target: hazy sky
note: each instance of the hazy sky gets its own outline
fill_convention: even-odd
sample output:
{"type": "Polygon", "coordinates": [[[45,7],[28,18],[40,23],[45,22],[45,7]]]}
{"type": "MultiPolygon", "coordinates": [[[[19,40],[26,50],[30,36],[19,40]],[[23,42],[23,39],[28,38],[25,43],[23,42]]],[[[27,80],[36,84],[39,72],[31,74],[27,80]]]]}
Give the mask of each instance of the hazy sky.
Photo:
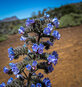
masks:
{"type": "Polygon", "coordinates": [[[33,11],[38,12],[38,10],[42,10],[43,8],[52,7],[59,7],[59,6],[67,4],[72,3],[82,2],[82,0],[0,0],[0,20],[7,17],[16,16],[21,19],[23,18],[27,18],[27,17],[31,16],[31,15],[33,11]]]}

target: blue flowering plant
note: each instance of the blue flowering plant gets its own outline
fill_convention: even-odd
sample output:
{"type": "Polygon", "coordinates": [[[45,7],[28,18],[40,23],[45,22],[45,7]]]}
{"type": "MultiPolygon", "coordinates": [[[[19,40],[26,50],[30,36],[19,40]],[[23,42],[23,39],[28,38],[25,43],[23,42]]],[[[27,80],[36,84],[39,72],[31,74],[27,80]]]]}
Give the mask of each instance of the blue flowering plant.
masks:
{"type": "Polygon", "coordinates": [[[5,66],[3,69],[3,72],[9,75],[10,75],[14,74],[16,78],[17,79],[13,79],[12,76],[8,81],[6,85],[4,82],[0,84],[0,87],[52,87],[51,83],[49,78],[44,76],[41,72],[37,73],[35,72],[39,70],[39,69],[43,69],[46,74],[51,73],[54,69],[54,67],[53,66],[57,64],[58,60],[58,55],[56,51],[51,52],[53,53],[47,53],[43,51],[46,50],[50,49],[50,46],[53,46],[53,44],[55,40],[59,40],[60,39],[60,35],[58,31],[56,30],[54,30],[54,28],[58,28],[59,24],[58,19],[56,17],[53,19],[51,19],[49,14],[45,14],[44,17],[33,19],[27,19],[25,25],[26,23],[26,28],[25,28],[21,26],[19,30],[18,28],[19,35],[20,34],[22,35],[20,39],[22,41],[24,41],[24,45],[22,46],[18,46],[20,47],[14,48],[10,47],[8,50],[9,58],[11,62],[13,59],[17,59],[20,58],[21,54],[23,56],[23,60],[21,62],[15,63],[9,63],[9,68],[5,66]],[[45,39],[45,41],[41,38],[48,38],[47,42],[45,39]],[[31,48],[28,48],[30,44],[31,48]],[[35,36],[30,36],[33,35],[35,36]],[[38,61],[41,60],[43,61],[38,61]]]}

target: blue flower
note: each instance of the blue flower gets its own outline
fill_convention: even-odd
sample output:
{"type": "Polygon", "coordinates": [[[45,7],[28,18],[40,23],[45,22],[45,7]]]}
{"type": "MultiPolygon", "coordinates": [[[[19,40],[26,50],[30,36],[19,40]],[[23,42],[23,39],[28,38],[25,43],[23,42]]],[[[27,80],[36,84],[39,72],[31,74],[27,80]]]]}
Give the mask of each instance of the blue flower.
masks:
{"type": "Polygon", "coordinates": [[[53,55],[49,55],[47,59],[48,61],[48,63],[53,63],[55,66],[57,63],[58,59],[53,55]]]}
{"type": "Polygon", "coordinates": [[[17,64],[11,63],[9,63],[9,65],[11,68],[13,73],[16,75],[20,72],[17,66],[17,64]]]}
{"type": "Polygon", "coordinates": [[[38,45],[40,46],[38,47],[43,49],[44,47],[45,46],[41,43],[38,45]]]}
{"type": "Polygon", "coordinates": [[[60,33],[59,35],[58,33],[57,40],[59,40],[61,36],[60,33]]]}
{"type": "Polygon", "coordinates": [[[57,64],[58,59],[53,59],[52,63],[55,65],[57,64]]]}
{"type": "Polygon", "coordinates": [[[15,75],[19,73],[19,69],[16,67],[12,67],[12,70],[15,75]]]}
{"type": "Polygon", "coordinates": [[[37,61],[33,61],[32,66],[36,67],[35,66],[37,65],[37,61]]]}
{"type": "Polygon", "coordinates": [[[27,70],[31,70],[31,65],[29,64],[27,65],[26,66],[27,70]]]}
{"type": "Polygon", "coordinates": [[[50,28],[50,31],[52,31],[54,26],[50,23],[46,25],[48,26],[46,27],[50,28]]]}
{"type": "Polygon", "coordinates": [[[9,52],[9,55],[14,55],[14,51],[10,51],[12,52],[9,52]]]}
{"type": "Polygon", "coordinates": [[[55,56],[53,55],[49,55],[47,59],[50,64],[53,60],[54,58],[55,60],[55,56]]]}
{"type": "Polygon", "coordinates": [[[41,83],[37,83],[36,86],[37,87],[42,87],[42,84],[41,83]]]}
{"type": "Polygon", "coordinates": [[[52,34],[52,36],[54,36],[58,41],[60,39],[60,35],[59,32],[54,30],[52,34]]]}
{"type": "Polygon", "coordinates": [[[37,50],[39,54],[42,54],[43,52],[44,45],[40,43],[39,46],[37,44],[33,44],[33,45],[32,47],[33,51],[37,52],[37,50]]]}
{"type": "Polygon", "coordinates": [[[31,87],[35,87],[35,84],[32,84],[31,87]]]}
{"type": "Polygon", "coordinates": [[[26,41],[27,38],[23,36],[21,36],[20,40],[22,41],[26,41]]]}
{"type": "Polygon", "coordinates": [[[47,41],[48,44],[52,46],[53,46],[53,43],[49,41],[47,41]]]}
{"type": "Polygon", "coordinates": [[[10,70],[6,67],[4,67],[3,70],[4,73],[8,73],[9,71],[10,70]]]}
{"type": "Polygon", "coordinates": [[[45,76],[41,73],[38,73],[38,75],[41,79],[42,78],[45,76]]]}
{"type": "Polygon", "coordinates": [[[53,51],[52,54],[53,56],[54,54],[55,58],[59,59],[58,58],[58,55],[56,51],[53,51]]]}
{"type": "Polygon", "coordinates": [[[49,14],[45,13],[44,12],[44,17],[49,18],[51,16],[49,14]]]}
{"type": "Polygon", "coordinates": [[[53,22],[58,21],[58,18],[56,17],[51,21],[53,22]]]}
{"type": "Polygon", "coordinates": [[[7,56],[11,59],[9,60],[12,61],[13,60],[15,56],[13,55],[12,55],[7,56]]]}
{"type": "Polygon", "coordinates": [[[13,48],[11,47],[9,49],[8,47],[8,52],[9,54],[12,50],[13,52],[13,48]]]}
{"type": "Polygon", "coordinates": [[[43,81],[45,83],[46,87],[51,87],[51,84],[49,78],[44,78],[43,81]]]}
{"type": "Polygon", "coordinates": [[[55,17],[52,21],[54,24],[57,29],[59,27],[59,23],[57,18],[55,17]]]}
{"type": "Polygon", "coordinates": [[[44,28],[44,29],[43,33],[47,35],[50,35],[51,31],[50,28],[44,28]]]}
{"type": "Polygon", "coordinates": [[[8,56],[10,59],[10,61],[14,59],[15,56],[14,49],[11,47],[9,48],[8,49],[9,56],[8,56]]]}
{"type": "Polygon", "coordinates": [[[0,87],[5,87],[6,86],[4,82],[1,84],[0,83],[0,87]]]}
{"type": "Polygon", "coordinates": [[[52,72],[54,69],[52,65],[52,64],[48,66],[48,72],[52,72]]]}
{"type": "Polygon", "coordinates": [[[12,76],[8,81],[7,84],[9,85],[13,80],[12,76]]]}
{"type": "Polygon", "coordinates": [[[37,52],[38,48],[38,45],[37,44],[33,44],[32,48],[34,52],[37,52]]]}
{"type": "Polygon", "coordinates": [[[38,47],[38,53],[41,54],[43,53],[44,45],[40,43],[38,47]]]}
{"type": "Polygon", "coordinates": [[[45,82],[47,79],[48,78],[44,78],[43,80],[44,84],[45,82]]]}
{"type": "Polygon", "coordinates": [[[39,54],[42,54],[43,53],[43,49],[41,48],[39,48],[38,51],[39,54]]]}
{"type": "Polygon", "coordinates": [[[20,29],[18,29],[19,34],[24,34],[25,29],[21,26],[20,29]]]}
{"type": "Polygon", "coordinates": [[[26,21],[26,26],[28,26],[36,21],[34,19],[30,20],[29,17],[26,21]]]}
{"type": "Polygon", "coordinates": [[[12,67],[16,67],[16,64],[12,63],[9,63],[9,66],[12,67]]]}

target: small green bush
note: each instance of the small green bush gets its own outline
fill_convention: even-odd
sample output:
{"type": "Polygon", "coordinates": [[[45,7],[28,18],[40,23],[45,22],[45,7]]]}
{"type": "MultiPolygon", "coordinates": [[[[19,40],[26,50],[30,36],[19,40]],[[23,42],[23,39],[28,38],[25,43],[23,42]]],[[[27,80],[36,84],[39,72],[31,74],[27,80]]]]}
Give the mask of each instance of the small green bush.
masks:
{"type": "Polygon", "coordinates": [[[76,26],[82,24],[82,14],[79,14],[71,13],[69,14],[64,16],[60,18],[60,27],[59,25],[60,29],[62,27],[69,27],[76,26]]]}
{"type": "Polygon", "coordinates": [[[19,25],[13,26],[13,29],[7,34],[12,34],[10,35],[17,34],[18,33],[18,29],[19,29],[21,24],[17,24],[19,25]]]}
{"type": "Polygon", "coordinates": [[[4,41],[8,39],[8,35],[4,35],[0,34],[0,42],[4,41]]]}

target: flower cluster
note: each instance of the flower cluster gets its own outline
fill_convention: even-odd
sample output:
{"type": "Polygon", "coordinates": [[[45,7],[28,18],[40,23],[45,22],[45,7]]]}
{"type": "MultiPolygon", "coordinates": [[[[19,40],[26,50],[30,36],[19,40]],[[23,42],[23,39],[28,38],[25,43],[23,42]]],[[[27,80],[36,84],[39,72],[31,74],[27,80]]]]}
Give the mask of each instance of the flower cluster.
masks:
{"type": "MultiPolygon", "coordinates": [[[[21,25],[20,29],[18,29],[19,34],[24,34],[25,32],[24,26],[23,28],[21,25]]],[[[23,36],[21,36],[20,41],[26,41],[27,38],[23,36]]]]}
{"type": "Polygon", "coordinates": [[[32,66],[30,64],[26,65],[27,70],[31,70],[31,67],[34,71],[36,68],[35,68],[37,65],[37,61],[33,61],[32,66]]]}
{"type": "Polygon", "coordinates": [[[54,24],[56,28],[58,28],[60,23],[59,22],[57,18],[55,17],[52,21],[54,24]]]}
{"type": "Polygon", "coordinates": [[[47,43],[52,46],[53,46],[53,43],[52,42],[48,40],[47,43]]]}
{"type": "Polygon", "coordinates": [[[31,87],[38,87],[42,87],[42,84],[41,83],[37,83],[36,86],[34,85],[36,84],[32,84],[31,87]]]}
{"type": "MultiPolygon", "coordinates": [[[[9,80],[8,78],[7,84],[9,85],[13,80],[13,78],[11,76],[9,80]]],[[[0,87],[6,87],[5,83],[3,82],[4,83],[0,84],[0,87]]]]}
{"type": "Polygon", "coordinates": [[[60,35],[58,31],[54,30],[52,34],[53,37],[54,35],[54,39],[55,37],[58,41],[60,39],[60,35]]]}
{"type": "Polygon", "coordinates": [[[52,63],[55,65],[57,64],[57,59],[58,61],[57,57],[56,59],[54,55],[49,55],[47,59],[49,64],[52,63]]]}
{"type": "Polygon", "coordinates": [[[19,68],[18,70],[17,64],[13,63],[9,63],[9,65],[11,68],[13,73],[16,75],[19,73],[19,68]]]}
{"type": "Polygon", "coordinates": [[[42,54],[43,53],[44,45],[40,43],[39,45],[37,44],[33,44],[32,48],[34,52],[39,52],[37,53],[42,54]]]}
{"type": "Polygon", "coordinates": [[[46,87],[51,87],[51,83],[49,79],[50,78],[44,78],[43,81],[45,83],[46,87]]]}
{"type": "Polygon", "coordinates": [[[11,76],[7,83],[8,84],[10,84],[13,80],[13,78],[11,76]]]}
{"type": "Polygon", "coordinates": [[[27,38],[23,36],[21,36],[20,41],[26,41],[27,38]]]}
{"type": "MultiPolygon", "coordinates": [[[[35,83],[37,84],[32,84],[31,87],[42,87],[42,83],[35,83]]],[[[40,79],[44,77],[44,75],[42,73],[38,73],[38,76],[35,72],[34,75],[37,75],[40,79]]],[[[44,83],[44,82],[43,81],[43,83],[44,83]]]]}
{"type": "Polygon", "coordinates": [[[8,50],[10,61],[14,59],[15,55],[14,50],[11,46],[8,50]]]}
{"type": "Polygon", "coordinates": [[[54,55],[56,59],[58,59],[58,55],[56,51],[54,51],[53,50],[52,55],[54,55]]]}
{"type": "Polygon", "coordinates": [[[48,71],[49,73],[53,71],[54,69],[52,64],[48,66],[48,71]]]}
{"type": "Polygon", "coordinates": [[[24,34],[25,30],[21,25],[20,29],[18,29],[19,34],[24,34]]]}
{"type": "Polygon", "coordinates": [[[48,25],[47,23],[47,27],[51,30],[49,31],[52,31],[54,26],[50,23],[48,25]]]}
{"type": "Polygon", "coordinates": [[[52,31],[54,26],[50,23],[48,23],[46,29],[45,27],[43,33],[47,35],[50,35],[51,34],[51,30],[52,31]]]}
{"type": "Polygon", "coordinates": [[[49,14],[45,13],[44,12],[44,17],[49,18],[51,16],[49,14]]]}
{"type": "Polygon", "coordinates": [[[6,86],[4,82],[1,84],[0,83],[0,87],[5,87],[6,86]]]}
{"type": "Polygon", "coordinates": [[[41,78],[45,77],[44,76],[42,73],[38,73],[38,77],[41,78]]]}
{"type": "MultiPolygon", "coordinates": [[[[53,28],[54,27],[49,26],[51,27],[44,28],[44,29],[43,33],[47,35],[50,35],[53,28]]],[[[53,37],[54,35],[54,39],[55,37],[58,41],[60,39],[60,35],[58,31],[54,30],[52,34],[53,37]]]]}
{"type": "Polygon", "coordinates": [[[4,67],[3,70],[4,73],[8,73],[9,71],[10,70],[6,67],[4,67]]]}
{"type": "MultiPolygon", "coordinates": [[[[30,87],[42,87],[42,83],[38,82],[40,83],[32,83],[30,87]]],[[[39,78],[40,79],[44,77],[45,76],[41,73],[35,74],[37,73],[33,73],[33,76],[38,76],[39,78]]],[[[43,83],[44,83],[44,82],[43,81],[43,83]]]]}
{"type": "Polygon", "coordinates": [[[28,26],[36,21],[33,20],[35,19],[30,20],[29,17],[26,21],[26,26],[28,26]]]}
{"type": "Polygon", "coordinates": [[[45,27],[43,33],[47,35],[50,35],[51,32],[50,28],[47,27],[46,29],[45,27]]]}

